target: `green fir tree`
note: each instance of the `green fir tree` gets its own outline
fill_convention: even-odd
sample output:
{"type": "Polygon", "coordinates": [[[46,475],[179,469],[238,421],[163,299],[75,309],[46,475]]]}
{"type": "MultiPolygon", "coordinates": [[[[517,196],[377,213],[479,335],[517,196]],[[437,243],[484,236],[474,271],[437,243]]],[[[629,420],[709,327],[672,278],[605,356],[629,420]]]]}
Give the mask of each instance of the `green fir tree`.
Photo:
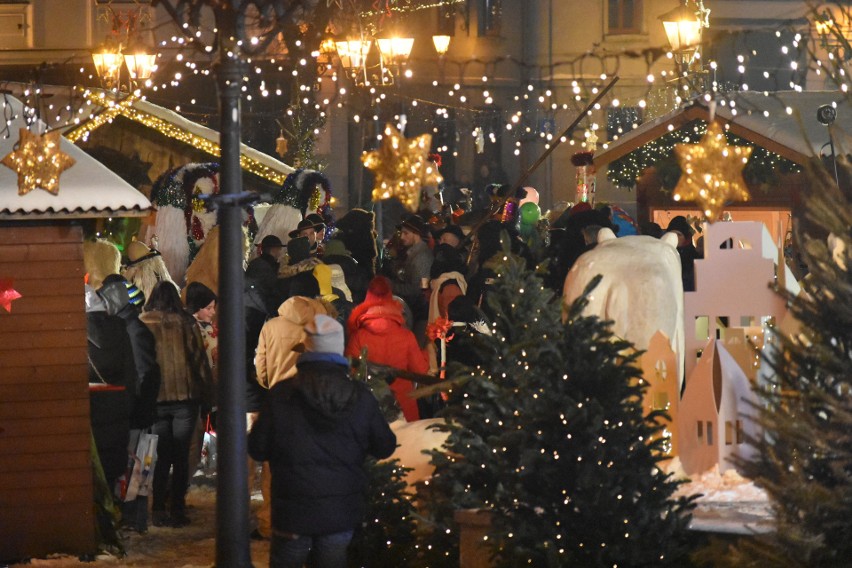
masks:
{"type": "Polygon", "coordinates": [[[746,475],[767,491],[773,505],[774,529],[771,534],[745,539],[721,553],[716,548],[712,564],[743,567],[847,567],[852,565],[852,364],[852,231],[852,164],[841,159],[837,165],[842,190],[838,187],[833,170],[816,161],[809,164],[804,209],[796,224],[796,238],[811,273],[802,282],[802,292],[795,298],[787,296],[799,328],[790,333],[774,332],[774,348],[767,357],[773,374],[757,391],[761,400],[759,420],[764,436],[749,441],[757,447],[758,455],[750,461],[737,463],[746,475]]]}
{"type": "Polygon", "coordinates": [[[693,500],[673,497],[678,485],[660,470],[662,414],[643,415],[638,355],[629,343],[613,337],[605,321],[581,315],[585,296],[570,307],[563,325],[559,301],[525,265],[507,252],[487,301],[487,311],[493,316],[491,335],[480,335],[474,340],[483,365],[456,371],[446,415],[450,434],[445,451],[432,452],[436,471],[431,483],[430,517],[434,525],[421,545],[421,560],[431,566],[450,566],[458,557],[458,529],[452,520],[455,509],[480,508],[492,512],[491,541],[495,566],[683,566],[688,549],[686,532],[693,500]]]}
{"type": "MultiPolygon", "coordinates": [[[[410,565],[416,554],[416,525],[411,493],[404,478],[410,468],[403,467],[398,459],[380,462],[370,458],[365,465],[368,475],[367,509],[362,525],[357,529],[349,548],[349,567],[354,568],[396,568],[410,565]]],[[[368,371],[365,349],[358,360],[354,361],[356,366],[355,379],[366,382],[375,396],[386,419],[391,423],[402,414],[385,377],[368,371]]]]}

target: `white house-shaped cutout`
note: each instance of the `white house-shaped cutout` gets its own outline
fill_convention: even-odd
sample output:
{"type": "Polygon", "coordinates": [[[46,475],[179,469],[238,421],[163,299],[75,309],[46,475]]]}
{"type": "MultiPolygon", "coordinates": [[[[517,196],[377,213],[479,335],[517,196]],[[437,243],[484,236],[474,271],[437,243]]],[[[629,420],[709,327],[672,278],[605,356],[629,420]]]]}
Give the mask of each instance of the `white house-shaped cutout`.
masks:
{"type": "Polygon", "coordinates": [[[639,361],[644,380],[648,385],[643,401],[643,407],[644,415],[648,415],[651,411],[662,410],[670,417],[670,421],[665,421],[665,429],[663,434],[669,441],[665,444],[666,454],[673,456],[678,455],[678,449],[679,439],[677,431],[680,396],[680,385],[677,374],[677,356],[671,347],[669,337],[663,331],[657,331],[651,338],[647,349],[641,356],[639,361]]]}
{"type": "Polygon", "coordinates": [[[709,470],[718,464],[720,473],[734,467],[729,458],[735,454],[747,460],[755,453],[753,447],[745,443],[746,436],[755,436],[757,431],[753,417],[757,399],[751,387],[751,383],[732,356],[726,350],[721,340],[711,340],[704,347],[702,357],[687,378],[685,390],[680,404],[678,429],[680,460],[687,475],[699,474],[709,470]]]}
{"type": "MultiPolygon", "coordinates": [[[[776,262],[779,257],[778,249],[765,226],[759,222],[718,222],[705,226],[704,258],[695,261],[695,273],[696,291],[684,293],[685,377],[689,377],[701,354],[701,349],[709,340],[722,338],[723,331],[718,318],[727,318],[727,328],[761,326],[768,317],[774,317],[776,322],[784,318],[787,310],[783,299],[769,287],[776,279],[776,262]]],[[[787,267],[783,264],[781,281],[795,294],[798,290],[798,285],[787,267]]]]}

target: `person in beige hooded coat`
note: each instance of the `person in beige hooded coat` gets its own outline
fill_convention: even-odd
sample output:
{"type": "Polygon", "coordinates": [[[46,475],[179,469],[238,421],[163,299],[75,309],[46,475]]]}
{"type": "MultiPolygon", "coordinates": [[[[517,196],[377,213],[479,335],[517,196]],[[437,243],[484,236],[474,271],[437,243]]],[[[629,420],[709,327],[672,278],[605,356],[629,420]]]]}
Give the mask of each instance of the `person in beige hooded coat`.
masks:
{"type": "Polygon", "coordinates": [[[257,380],[263,388],[270,389],[276,382],[296,376],[296,360],[300,353],[295,350],[305,339],[304,325],[313,320],[315,315],[329,315],[326,307],[321,301],[301,296],[295,296],[288,299],[278,307],[278,316],[267,321],[262,328],[255,357],[255,365],[257,373],[257,380]]]}
{"type": "MultiPolygon", "coordinates": [[[[316,315],[328,315],[328,310],[321,301],[301,296],[293,296],[282,303],[278,309],[278,317],[270,318],[262,327],[255,356],[255,365],[258,383],[265,389],[269,389],[278,382],[294,377],[297,372],[296,364],[306,337],[304,326],[313,321],[316,315]]],[[[264,461],[261,474],[261,491],[263,499],[263,505],[257,513],[257,528],[251,537],[267,539],[271,536],[271,477],[268,463],[264,461]]],[[[258,413],[250,413],[248,419],[248,428],[250,432],[258,413]]],[[[253,464],[250,460],[249,464],[250,478],[250,485],[253,485],[253,464]]]]}

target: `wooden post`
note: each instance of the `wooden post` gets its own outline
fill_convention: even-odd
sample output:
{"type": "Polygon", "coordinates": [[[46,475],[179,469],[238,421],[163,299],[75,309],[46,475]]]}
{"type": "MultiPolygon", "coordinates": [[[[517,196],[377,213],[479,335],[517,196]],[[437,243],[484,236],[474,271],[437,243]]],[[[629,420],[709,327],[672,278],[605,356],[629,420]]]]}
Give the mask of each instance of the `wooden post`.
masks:
{"type": "Polygon", "coordinates": [[[477,509],[456,510],[454,517],[459,526],[460,534],[460,553],[459,564],[460,568],[491,568],[492,564],[491,557],[491,547],[485,539],[491,528],[492,513],[488,511],[477,509]]]}

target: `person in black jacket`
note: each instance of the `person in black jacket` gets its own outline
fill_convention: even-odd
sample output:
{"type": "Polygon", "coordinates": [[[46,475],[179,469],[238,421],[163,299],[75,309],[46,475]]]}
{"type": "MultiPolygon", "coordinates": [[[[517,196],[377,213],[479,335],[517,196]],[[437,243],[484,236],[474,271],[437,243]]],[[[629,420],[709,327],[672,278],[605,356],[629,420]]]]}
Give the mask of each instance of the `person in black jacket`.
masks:
{"type": "Polygon", "coordinates": [[[94,289],[86,285],[86,304],[89,376],[90,389],[90,417],[93,435],[108,487],[113,489],[118,478],[125,472],[128,460],[127,449],[129,441],[130,419],[133,407],[133,392],[138,380],[133,361],[132,345],[123,320],[107,312],[106,305],[94,289]]]}
{"type": "MultiPolygon", "coordinates": [[[[125,327],[130,340],[136,372],[137,381],[132,391],[132,410],[130,416],[130,445],[127,449],[131,454],[136,452],[136,443],[140,432],[150,429],[156,416],[156,404],[160,383],[160,369],[157,362],[154,336],[145,324],[138,319],[144,299],[139,292],[120,275],[114,274],[105,277],[98,294],[105,304],[107,314],[117,317],[124,321],[125,327]]],[[[146,494],[133,500],[122,503],[122,523],[125,528],[142,533],[147,532],[148,513],[148,498],[146,494]]]]}
{"type": "Polygon", "coordinates": [[[348,374],[348,360],[343,357],[344,339],[342,326],[330,316],[318,315],[306,327],[305,351],[298,359],[296,377],[278,383],[270,391],[267,401],[249,435],[249,453],[254,459],[269,461],[272,473],[272,518],[273,530],[269,566],[275,568],[302,567],[310,555],[310,566],[317,568],[346,566],[346,551],[355,529],[361,521],[366,507],[365,497],[367,478],[363,465],[367,453],[379,459],[389,457],[396,447],[396,438],[382,414],[377,401],[365,384],[351,379],[348,374]]]}

